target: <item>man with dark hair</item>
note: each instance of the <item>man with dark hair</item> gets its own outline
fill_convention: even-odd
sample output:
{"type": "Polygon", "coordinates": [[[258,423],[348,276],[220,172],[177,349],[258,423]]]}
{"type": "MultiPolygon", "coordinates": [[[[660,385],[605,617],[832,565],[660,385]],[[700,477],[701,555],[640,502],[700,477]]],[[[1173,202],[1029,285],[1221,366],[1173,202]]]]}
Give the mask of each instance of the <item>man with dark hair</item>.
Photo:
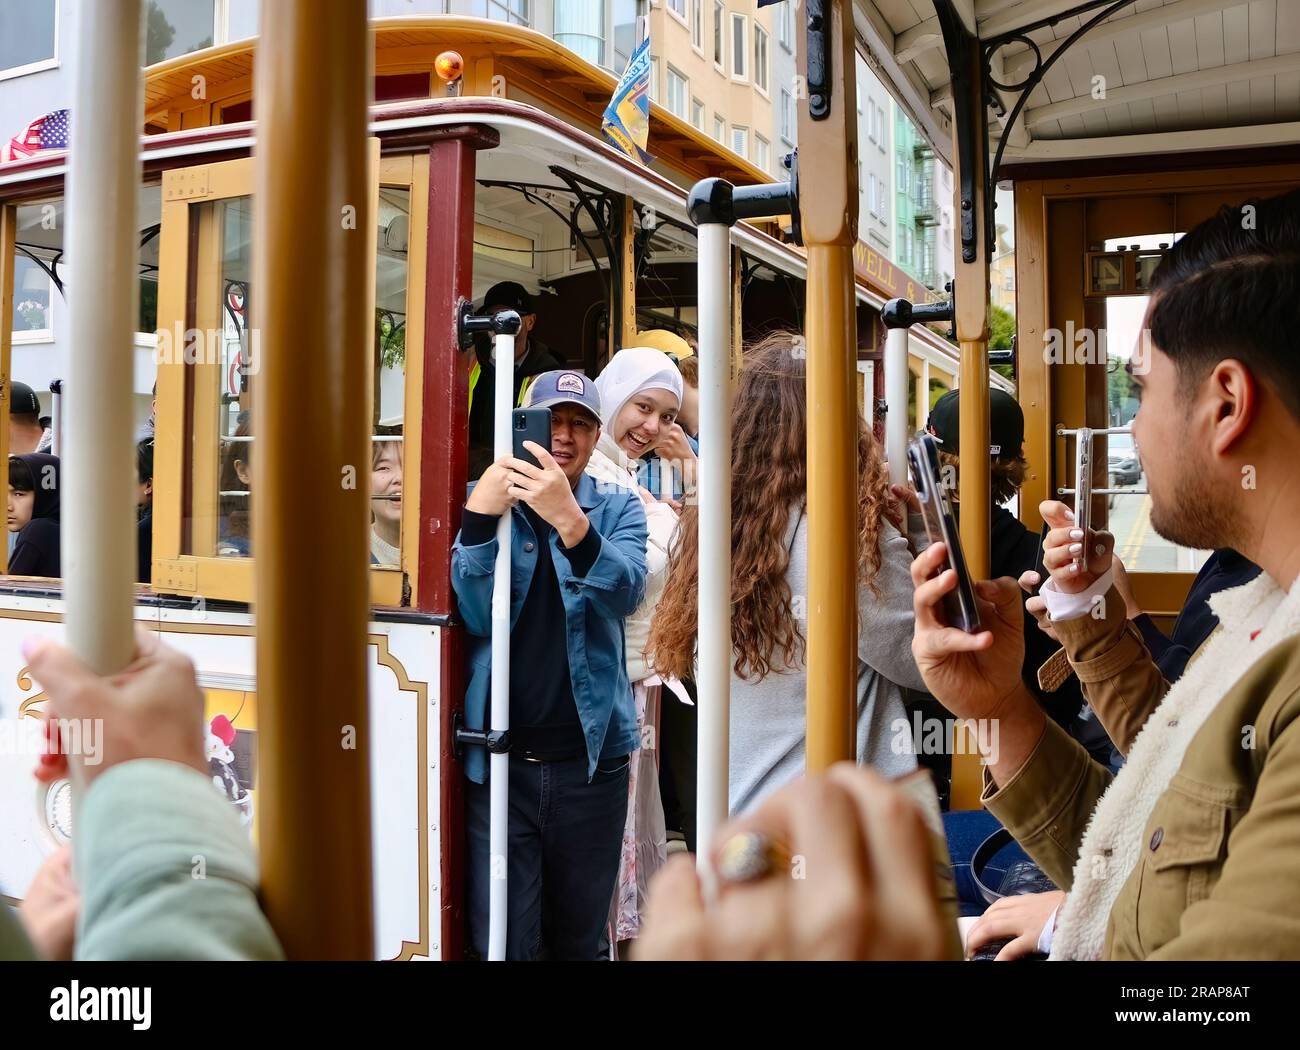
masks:
{"type": "Polygon", "coordinates": [[[9,454],[18,455],[35,452],[48,453],[52,447],[52,430],[42,422],[40,403],[33,389],[25,383],[14,381],[10,383],[10,429],[9,454]]]}
{"type": "MultiPolygon", "coordinates": [[[[521,405],[526,381],[544,372],[566,368],[566,363],[532,335],[538,319],[533,298],[522,285],[512,281],[502,281],[489,288],[479,310],[480,314],[491,315],[504,310],[513,310],[519,313],[522,323],[515,339],[515,355],[513,401],[516,406],[521,405]]],[[[493,460],[495,391],[494,342],[489,335],[475,340],[475,360],[471,368],[469,380],[469,480],[476,480],[493,460]]]]}
{"type": "Polygon", "coordinates": [[[1043,563],[1052,576],[1041,591],[1056,632],[1096,711],[1128,762],[1114,776],[1045,716],[1019,678],[1024,642],[1019,589],[1009,578],[978,584],[984,631],[974,636],[943,626],[940,600],[956,583],[951,571],[930,579],[943,562],[942,549],[923,551],[914,564],[916,627],[913,649],[930,690],[955,716],[999,720],[998,747],[990,753],[984,802],[1068,896],[1048,928],[1053,958],[1300,958],[1300,672],[1300,477],[1294,458],[1300,443],[1300,377],[1293,346],[1300,323],[1300,191],[1224,210],[1177,242],[1157,271],[1147,317],[1151,345],[1138,347],[1132,369],[1142,402],[1132,427],[1150,489],[1152,528],[1169,541],[1193,548],[1232,548],[1262,567],[1262,575],[1209,600],[1220,624],[1172,686],[1160,673],[1112,580],[1112,536],[1078,530],[1067,507],[1049,500],[1041,508],[1051,530],[1043,563]]]}

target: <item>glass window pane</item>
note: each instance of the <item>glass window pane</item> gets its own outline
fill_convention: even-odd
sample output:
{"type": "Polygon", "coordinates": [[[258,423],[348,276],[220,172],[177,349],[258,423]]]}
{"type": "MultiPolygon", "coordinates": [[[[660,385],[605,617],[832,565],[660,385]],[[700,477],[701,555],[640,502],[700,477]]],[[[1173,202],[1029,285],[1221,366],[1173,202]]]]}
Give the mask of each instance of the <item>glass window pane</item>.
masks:
{"type": "Polygon", "coordinates": [[[554,15],[554,34],[556,41],[572,50],[588,61],[602,66],[605,61],[605,3],[592,3],[588,0],[556,0],[554,15]]]}
{"type": "Polygon", "coordinates": [[[42,267],[25,254],[17,252],[14,257],[14,300],[12,332],[16,339],[51,333],[51,316],[53,299],[56,294],[53,283],[42,267]]]}
{"type": "Polygon", "coordinates": [[[149,0],[146,16],[146,64],[150,65],[174,57],[212,46],[215,14],[215,0],[149,0]]]}
{"type": "Polygon", "coordinates": [[[613,10],[614,32],[614,48],[615,52],[613,70],[620,75],[626,68],[636,45],[637,0],[614,0],[613,10]]]}
{"type": "Polygon", "coordinates": [[[0,4],[0,70],[16,68],[55,58],[55,38],[56,0],[21,0],[21,2],[0,4]]]}
{"type": "Polygon", "coordinates": [[[745,46],[745,17],[741,15],[732,15],[733,39],[733,65],[732,72],[734,76],[741,77],[745,76],[746,51],[745,46]]]}
{"type": "Polygon", "coordinates": [[[715,0],[714,7],[714,36],[714,63],[720,66],[723,64],[723,51],[725,8],[721,0],[715,0]]]}
{"type": "Polygon", "coordinates": [[[226,41],[235,41],[255,37],[258,33],[259,4],[262,0],[229,0],[228,8],[226,41]]]}
{"type": "Polygon", "coordinates": [[[376,313],[374,363],[375,402],[372,412],[372,450],[370,560],[373,565],[400,566],[404,446],[404,425],[408,274],[408,248],[410,224],[410,189],[384,187],[380,190],[378,252],[376,272],[376,313]]]}

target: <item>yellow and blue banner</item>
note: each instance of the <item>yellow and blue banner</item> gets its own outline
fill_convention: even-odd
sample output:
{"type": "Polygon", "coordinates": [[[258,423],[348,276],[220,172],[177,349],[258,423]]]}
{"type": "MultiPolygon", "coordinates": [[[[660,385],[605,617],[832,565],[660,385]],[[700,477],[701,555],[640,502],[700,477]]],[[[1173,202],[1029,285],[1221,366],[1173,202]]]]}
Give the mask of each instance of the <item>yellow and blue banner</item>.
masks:
{"type": "Polygon", "coordinates": [[[628,156],[646,164],[653,158],[647,151],[649,131],[649,93],[651,68],[649,52],[649,38],[647,34],[636,47],[603,115],[602,129],[607,138],[628,156]]]}

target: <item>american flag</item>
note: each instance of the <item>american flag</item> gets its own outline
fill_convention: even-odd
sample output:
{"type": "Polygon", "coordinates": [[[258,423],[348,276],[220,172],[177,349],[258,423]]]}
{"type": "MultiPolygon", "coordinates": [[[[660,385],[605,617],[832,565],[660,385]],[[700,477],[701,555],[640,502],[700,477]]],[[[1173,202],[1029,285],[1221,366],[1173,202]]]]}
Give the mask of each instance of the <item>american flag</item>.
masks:
{"type": "Polygon", "coordinates": [[[61,109],[48,114],[32,122],[18,135],[11,138],[2,159],[7,162],[31,156],[42,149],[68,149],[69,109],[61,109]]]}

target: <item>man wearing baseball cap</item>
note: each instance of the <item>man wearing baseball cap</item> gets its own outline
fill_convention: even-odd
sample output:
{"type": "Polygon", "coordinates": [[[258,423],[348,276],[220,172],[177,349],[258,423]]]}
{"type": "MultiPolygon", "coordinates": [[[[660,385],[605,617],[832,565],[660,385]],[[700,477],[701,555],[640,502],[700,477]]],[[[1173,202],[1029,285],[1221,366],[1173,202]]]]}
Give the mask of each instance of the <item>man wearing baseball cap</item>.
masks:
{"type": "Polygon", "coordinates": [[[41,423],[41,406],[33,389],[25,383],[14,381],[10,383],[10,426],[9,453],[13,455],[39,452],[46,453],[52,450],[52,430],[41,423]]]}
{"type": "MultiPolygon", "coordinates": [[[[515,361],[513,403],[521,406],[521,390],[529,378],[550,370],[565,368],[565,363],[531,335],[538,319],[532,297],[518,282],[502,281],[491,287],[484,297],[479,313],[489,315],[508,309],[519,313],[522,323],[515,339],[515,361]]],[[[492,461],[494,430],[493,424],[495,377],[493,340],[485,335],[475,341],[475,361],[471,368],[469,383],[469,479],[477,479],[492,461]]]]}
{"type": "MultiPolygon", "coordinates": [[[[491,680],[491,608],[499,516],[512,514],[511,589],[507,959],[597,959],[617,877],[628,798],[629,755],[639,744],[632,692],[626,670],[623,620],[637,608],[645,590],[647,525],[640,498],[633,490],[599,485],[584,472],[600,434],[600,400],[594,383],[579,371],[555,370],[539,374],[526,393],[527,407],[551,409],[551,449],[525,442],[541,467],[507,455],[489,466],[470,490],[452,557],[452,581],[468,636],[470,679],[465,702],[465,724],[474,730],[487,728],[491,680]]],[[[486,956],[490,881],[488,764],[485,749],[471,745],[465,755],[469,870],[469,925],[473,949],[486,956]]]]}

